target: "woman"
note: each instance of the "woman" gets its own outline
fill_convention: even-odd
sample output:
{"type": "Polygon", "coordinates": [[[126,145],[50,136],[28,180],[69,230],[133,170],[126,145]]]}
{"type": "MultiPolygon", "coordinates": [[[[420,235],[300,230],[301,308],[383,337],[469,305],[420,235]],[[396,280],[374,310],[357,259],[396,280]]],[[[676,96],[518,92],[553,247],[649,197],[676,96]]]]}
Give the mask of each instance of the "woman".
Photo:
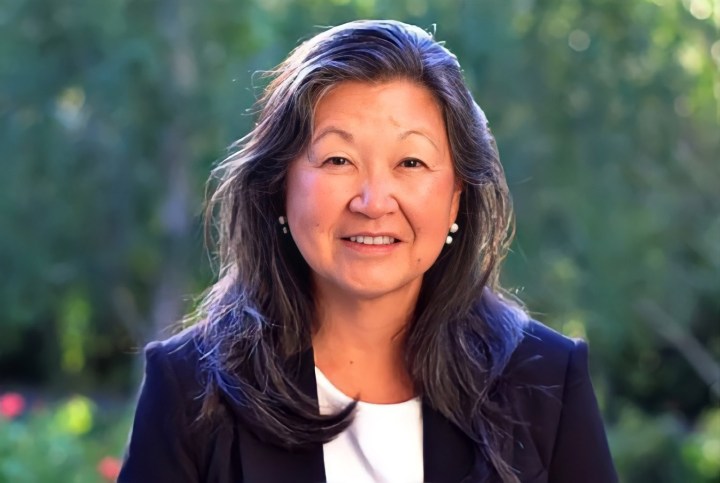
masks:
{"type": "Polygon", "coordinates": [[[146,372],[120,482],[349,482],[353,481],[434,482],[480,481],[531,482],[610,482],[616,478],[588,373],[586,347],[528,319],[524,311],[499,293],[498,270],[507,246],[511,212],[507,186],[487,121],[467,89],[457,59],[422,29],[393,21],[358,21],[333,28],[303,43],[278,67],[259,104],[259,118],[255,127],[217,171],[219,182],[207,212],[218,216],[220,276],[200,307],[200,322],[169,340],[147,345],[146,372]]]}

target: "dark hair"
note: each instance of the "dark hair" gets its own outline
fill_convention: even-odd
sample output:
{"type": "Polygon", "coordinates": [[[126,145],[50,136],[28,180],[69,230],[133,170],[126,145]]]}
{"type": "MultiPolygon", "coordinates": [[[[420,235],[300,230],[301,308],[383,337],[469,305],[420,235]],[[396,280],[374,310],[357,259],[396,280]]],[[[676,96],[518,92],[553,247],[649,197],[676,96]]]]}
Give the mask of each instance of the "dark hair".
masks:
{"type": "Polygon", "coordinates": [[[467,89],[457,58],[423,29],[395,21],[357,21],[329,29],[301,44],[271,73],[272,79],[258,102],[258,120],[251,132],[235,144],[236,150],[213,171],[217,186],[207,208],[207,219],[215,222],[220,269],[218,282],[210,288],[196,314],[204,323],[204,368],[207,379],[202,416],[209,417],[223,411],[225,400],[240,406],[243,423],[262,438],[291,449],[329,441],[346,427],[352,419],[352,404],[338,415],[319,415],[315,401],[296,386],[292,360],[310,347],[315,310],[308,266],[289,236],[284,238],[277,218],[284,213],[286,177],[290,161],[303,152],[310,138],[314,109],[321,95],[337,83],[348,80],[376,82],[405,78],[429,89],[442,107],[455,169],[463,186],[457,222],[463,229],[424,276],[416,310],[406,332],[406,365],[415,387],[424,400],[474,439],[504,481],[518,481],[509,464],[501,459],[502,425],[508,409],[497,404],[493,392],[510,356],[521,339],[526,315],[518,305],[501,295],[497,274],[511,235],[512,213],[508,190],[494,141],[485,117],[467,89]]]}

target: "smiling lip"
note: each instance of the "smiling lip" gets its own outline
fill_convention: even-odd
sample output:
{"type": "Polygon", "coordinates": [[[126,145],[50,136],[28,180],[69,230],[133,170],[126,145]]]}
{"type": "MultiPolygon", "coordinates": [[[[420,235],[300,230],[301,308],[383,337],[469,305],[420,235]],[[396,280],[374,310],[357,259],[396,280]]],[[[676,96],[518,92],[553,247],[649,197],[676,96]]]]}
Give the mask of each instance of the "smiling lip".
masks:
{"type": "Polygon", "coordinates": [[[363,253],[387,253],[394,250],[400,244],[401,240],[393,234],[389,233],[362,233],[341,238],[343,245],[356,251],[363,253]]]}
{"type": "Polygon", "coordinates": [[[371,245],[387,245],[394,244],[396,240],[392,237],[386,236],[351,236],[350,241],[360,244],[371,245]]]}
{"type": "Polygon", "coordinates": [[[355,243],[367,245],[390,245],[402,241],[396,234],[388,232],[382,233],[370,233],[366,232],[364,233],[358,233],[342,237],[343,240],[349,241],[355,243]]]}

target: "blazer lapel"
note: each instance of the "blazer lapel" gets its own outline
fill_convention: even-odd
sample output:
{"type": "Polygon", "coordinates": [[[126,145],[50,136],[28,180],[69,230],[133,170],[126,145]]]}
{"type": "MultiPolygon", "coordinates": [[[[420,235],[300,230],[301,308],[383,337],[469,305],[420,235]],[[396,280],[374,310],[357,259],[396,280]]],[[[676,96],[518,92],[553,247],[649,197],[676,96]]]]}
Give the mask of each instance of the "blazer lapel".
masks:
{"type": "MultiPolygon", "coordinates": [[[[245,437],[241,437],[240,446],[243,478],[243,482],[284,483],[291,481],[295,483],[313,483],[324,482],[326,478],[325,473],[323,447],[319,444],[302,451],[293,452],[258,440],[255,436],[243,431],[245,437]]],[[[317,401],[317,390],[314,369],[314,356],[312,350],[308,350],[297,356],[296,360],[288,361],[289,367],[297,368],[297,386],[309,396],[317,401]]]]}
{"type": "MultiPolygon", "coordinates": [[[[422,406],[423,428],[423,455],[424,477],[425,483],[458,483],[466,481],[478,481],[479,475],[487,474],[482,456],[476,453],[473,442],[458,428],[423,400],[422,406]]],[[[242,471],[245,482],[282,483],[289,481],[297,483],[316,483],[325,481],[324,455],[322,444],[303,451],[292,452],[273,445],[260,441],[251,434],[241,429],[240,450],[242,457],[242,471]]],[[[297,360],[289,361],[290,367],[297,367],[297,386],[310,397],[317,399],[317,388],[314,369],[314,355],[311,349],[297,356],[297,360]]]]}
{"type": "Polygon", "coordinates": [[[423,400],[422,410],[423,422],[423,445],[424,479],[426,483],[458,483],[472,476],[476,458],[472,441],[458,428],[442,415],[423,400]]]}

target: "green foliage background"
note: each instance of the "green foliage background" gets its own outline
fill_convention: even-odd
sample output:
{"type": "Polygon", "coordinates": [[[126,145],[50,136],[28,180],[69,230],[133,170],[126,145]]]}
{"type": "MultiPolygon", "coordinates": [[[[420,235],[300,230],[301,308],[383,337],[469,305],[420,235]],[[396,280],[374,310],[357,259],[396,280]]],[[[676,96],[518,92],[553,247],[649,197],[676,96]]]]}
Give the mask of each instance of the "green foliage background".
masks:
{"type": "Polygon", "coordinates": [[[213,277],[202,240],[201,210],[207,173],[232,141],[246,133],[253,120],[249,109],[263,82],[254,72],[274,67],[298,42],[327,26],[358,18],[381,17],[408,21],[435,32],[458,55],[476,98],[491,120],[514,197],[517,216],[517,236],[503,276],[505,285],[516,290],[536,317],[568,334],[590,339],[594,381],[608,424],[614,456],[625,482],[714,481],[720,474],[720,380],[720,3],[716,0],[396,0],[298,0],[97,0],[3,0],[0,4],[0,296],[0,386],[48,395],[78,392],[115,396],[130,406],[139,378],[137,348],[150,339],[164,335],[213,277]]]}

